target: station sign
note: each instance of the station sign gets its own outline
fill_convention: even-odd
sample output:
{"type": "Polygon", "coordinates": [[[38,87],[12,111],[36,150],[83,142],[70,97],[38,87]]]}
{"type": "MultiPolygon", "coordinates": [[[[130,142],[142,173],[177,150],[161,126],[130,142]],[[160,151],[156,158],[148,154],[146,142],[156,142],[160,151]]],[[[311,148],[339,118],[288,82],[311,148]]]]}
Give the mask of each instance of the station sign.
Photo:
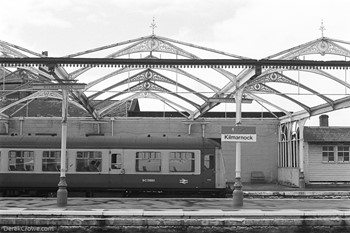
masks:
{"type": "Polygon", "coordinates": [[[52,84],[32,84],[33,89],[38,90],[50,90],[67,89],[73,89],[77,90],[81,89],[85,89],[86,85],[87,84],[81,83],[54,83],[52,84]]]}
{"type": "Polygon", "coordinates": [[[256,127],[250,126],[224,126],[222,127],[221,136],[221,141],[236,142],[256,142],[256,127]]]}

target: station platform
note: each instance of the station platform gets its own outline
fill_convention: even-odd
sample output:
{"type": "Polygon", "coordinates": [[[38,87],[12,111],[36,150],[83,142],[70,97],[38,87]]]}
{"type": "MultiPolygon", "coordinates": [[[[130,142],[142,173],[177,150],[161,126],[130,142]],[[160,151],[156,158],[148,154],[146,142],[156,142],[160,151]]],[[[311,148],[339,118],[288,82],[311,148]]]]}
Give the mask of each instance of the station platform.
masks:
{"type": "Polygon", "coordinates": [[[209,233],[214,232],[282,232],[286,233],[293,232],[350,232],[350,188],[346,186],[330,187],[313,186],[302,189],[267,183],[263,184],[243,184],[244,198],[244,203],[242,207],[234,207],[232,198],[132,198],[78,198],[68,197],[67,207],[57,207],[57,198],[5,197],[0,197],[0,232],[87,232],[91,233],[104,232],[142,233],[203,232],[209,233]]]}
{"type": "Polygon", "coordinates": [[[67,207],[57,207],[56,198],[0,198],[0,232],[92,232],[123,232],[127,233],[150,232],[155,233],[162,232],[210,232],[329,232],[350,232],[350,199],[291,199],[287,198],[279,199],[244,199],[243,207],[234,207],[232,198],[68,198],[67,207]]]}
{"type": "Polygon", "coordinates": [[[308,198],[331,199],[338,199],[336,198],[346,199],[350,198],[350,184],[336,184],[332,185],[328,184],[318,184],[308,185],[304,188],[296,188],[282,185],[273,183],[244,183],[243,186],[244,196],[247,198],[308,198]]]}

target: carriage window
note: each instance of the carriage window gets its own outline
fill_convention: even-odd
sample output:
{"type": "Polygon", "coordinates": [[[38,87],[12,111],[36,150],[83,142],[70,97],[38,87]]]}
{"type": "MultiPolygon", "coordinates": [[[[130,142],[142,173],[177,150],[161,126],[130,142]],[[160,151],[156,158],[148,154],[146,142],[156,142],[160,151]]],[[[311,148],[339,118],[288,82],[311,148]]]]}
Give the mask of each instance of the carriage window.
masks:
{"type": "Polygon", "coordinates": [[[350,150],[349,149],[350,147],[348,146],[338,146],[338,162],[348,162],[350,161],[349,158],[349,154],[350,150]]]}
{"type": "MultiPolygon", "coordinates": [[[[61,165],[61,152],[59,151],[43,151],[42,166],[42,171],[60,171],[61,165]]],[[[67,158],[66,165],[69,164],[67,163],[68,159],[67,158]]]]}
{"type": "Polygon", "coordinates": [[[9,171],[33,171],[34,169],[34,152],[32,151],[9,151],[9,171]]]}
{"type": "Polygon", "coordinates": [[[169,168],[170,172],[194,172],[195,168],[195,157],[193,152],[172,152],[170,153],[169,164],[169,168]]]}
{"type": "Polygon", "coordinates": [[[122,154],[112,154],[111,157],[111,169],[120,169],[122,168],[121,155],[122,154]]]}
{"type": "Polygon", "coordinates": [[[215,159],[214,155],[205,155],[204,158],[204,164],[205,168],[210,169],[214,169],[215,167],[215,159]]]}
{"type": "Polygon", "coordinates": [[[136,171],[139,172],[160,172],[161,170],[161,156],[160,152],[153,152],[148,151],[144,152],[137,152],[136,155],[136,171]]]}
{"type": "Polygon", "coordinates": [[[78,153],[77,151],[76,167],[76,171],[81,172],[100,172],[101,170],[102,156],[102,152],[98,151],[79,151],[78,153]]]}

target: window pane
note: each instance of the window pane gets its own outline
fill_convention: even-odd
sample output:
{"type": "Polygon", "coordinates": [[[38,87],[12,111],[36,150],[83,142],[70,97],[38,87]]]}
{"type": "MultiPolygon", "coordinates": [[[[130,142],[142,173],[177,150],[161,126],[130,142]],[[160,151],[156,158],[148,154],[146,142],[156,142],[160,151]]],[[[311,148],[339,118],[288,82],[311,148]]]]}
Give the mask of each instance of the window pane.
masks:
{"type": "Polygon", "coordinates": [[[34,152],[32,151],[10,151],[9,154],[9,168],[8,166],[9,171],[33,171],[34,169],[34,152]]]}
{"type": "Polygon", "coordinates": [[[139,172],[160,172],[161,170],[161,161],[160,152],[137,152],[136,155],[136,171],[139,172]]]}
{"type": "Polygon", "coordinates": [[[76,167],[76,171],[81,172],[99,172],[101,171],[102,157],[102,152],[98,151],[89,151],[85,152],[77,152],[76,167]]]}
{"type": "Polygon", "coordinates": [[[204,160],[204,164],[205,168],[210,169],[214,169],[215,165],[214,155],[205,155],[204,160]]]}
{"type": "Polygon", "coordinates": [[[328,153],[327,152],[323,152],[322,155],[322,161],[324,162],[328,162],[328,153]]]}
{"type": "Polygon", "coordinates": [[[349,146],[338,146],[338,162],[349,162],[349,146]]]}
{"type": "Polygon", "coordinates": [[[111,169],[120,169],[122,168],[121,159],[121,154],[112,154],[111,157],[111,169]]]}
{"type": "Polygon", "coordinates": [[[171,154],[170,152],[169,167],[170,172],[194,172],[195,164],[194,157],[194,153],[192,152],[172,152],[171,154]]]}
{"type": "Polygon", "coordinates": [[[349,162],[349,152],[345,152],[344,155],[344,160],[343,161],[345,162],[349,162]]]}
{"type": "Polygon", "coordinates": [[[334,147],[332,146],[323,146],[322,149],[323,149],[322,154],[322,161],[325,162],[334,162],[335,160],[334,147]]]}
{"type": "Polygon", "coordinates": [[[56,172],[60,171],[61,167],[61,152],[59,151],[45,151],[43,152],[42,167],[42,171],[56,171],[56,172]]]}

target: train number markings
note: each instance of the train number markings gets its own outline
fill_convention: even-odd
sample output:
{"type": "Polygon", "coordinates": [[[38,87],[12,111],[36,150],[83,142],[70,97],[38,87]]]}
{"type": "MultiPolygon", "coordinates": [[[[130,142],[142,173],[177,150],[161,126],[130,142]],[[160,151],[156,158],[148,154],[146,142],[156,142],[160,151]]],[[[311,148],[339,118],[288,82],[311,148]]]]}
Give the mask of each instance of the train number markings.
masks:
{"type": "Polygon", "coordinates": [[[142,182],[149,183],[153,183],[157,181],[154,179],[142,179],[142,182]]]}

